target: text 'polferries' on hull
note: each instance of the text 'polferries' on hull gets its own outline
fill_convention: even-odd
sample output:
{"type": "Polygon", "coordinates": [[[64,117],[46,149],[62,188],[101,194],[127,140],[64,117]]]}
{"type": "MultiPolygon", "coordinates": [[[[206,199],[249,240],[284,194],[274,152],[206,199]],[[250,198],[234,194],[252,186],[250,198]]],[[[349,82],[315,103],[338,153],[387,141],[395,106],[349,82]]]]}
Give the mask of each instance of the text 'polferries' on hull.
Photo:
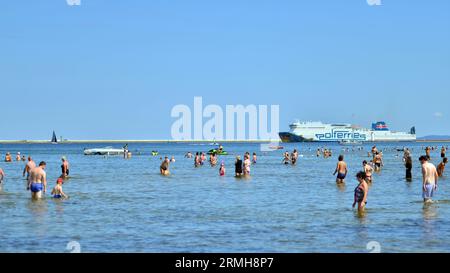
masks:
{"type": "Polygon", "coordinates": [[[372,124],[372,128],[370,129],[363,128],[349,124],[325,124],[321,122],[299,122],[297,121],[290,125],[290,132],[282,132],[278,134],[283,142],[341,142],[347,140],[366,142],[409,142],[417,140],[415,129],[415,127],[411,128],[410,132],[397,132],[391,131],[385,122],[377,122],[372,124]]]}

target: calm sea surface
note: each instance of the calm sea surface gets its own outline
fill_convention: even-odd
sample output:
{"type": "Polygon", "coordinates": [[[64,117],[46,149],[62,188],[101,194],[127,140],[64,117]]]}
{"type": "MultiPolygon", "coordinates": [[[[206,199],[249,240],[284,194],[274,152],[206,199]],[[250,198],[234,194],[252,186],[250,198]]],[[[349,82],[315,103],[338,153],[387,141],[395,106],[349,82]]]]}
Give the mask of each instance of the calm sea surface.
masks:
{"type": "MultiPolygon", "coordinates": [[[[414,179],[411,183],[406,182],[402,156],[394,148],[402,148],[404,144],[379,144],[385,155],[385,166],[381,173],[375,175],[368,199],[367,213],[362,217],[352,209],[353,191],[357,184],[355,176],[372,145],[366,145],[363,151],[341,151],[345,147],[334,144],[326,144],[335,152],[331,159],[317,158],[314,151],[322,144],[297,143],[284,145],[290,151],[297,147],[302,155],[297,166],[285,166],[281,164],[283,150],[261,154],[259,144],[228,144],[224,146],[231,156],[221,157],[227,167],[227,177],[218,177],[218,167],[213,168],[208,165],[195,169],[192,159],[184,159],[185,152],[208,151],[213,146],[181,144],[133,144],[128,147],[134,154],[132,159],[126,160],[120,157],[83,156],[83,148],[103,147],[109,145],[73,144],[47,145],[0,145],[0,156],[8,152],[32,155],[36,161],[46,161],[50,191],[60,173],[61,156],[67,156],[71,165],[71,178],[64,186],[64,191],[71,196],[69,200],[52,200],[47,191],[47,199],[32,202],[21,174],[24,166],[24,162],[0,163],[7,175],[0,196],[0,252],[69,252],[66,248],[69,242],[75,241],[80,244],[82,252],[317,252],[367,252],[368,242],[378,242],[383,252],[450,252],[450,180],[444,177],[441,181],[435,204],[424,206],[421,199],[421,182],[419,157],[425,144],[406,144],[413,149],[414,167],[413,171],[414,179]],[[233,178],[235,154],[243,155],[246,151],[259,153],[259,162],[252,166],[252,178],[247,180],[233,178]],[[344,153],[351,172],[345,187],[337,187],[333,173],[339,153],[344,153]],[[177,161],[171,165],[172,177],[160,177],[159,172],[160,158],[150,156],[151,150],[158,150],[161,155],[175,156],[177,161]]],[[[437,164],[440,159],[439,151],[433,152],[433,162],[437,164]]]]}

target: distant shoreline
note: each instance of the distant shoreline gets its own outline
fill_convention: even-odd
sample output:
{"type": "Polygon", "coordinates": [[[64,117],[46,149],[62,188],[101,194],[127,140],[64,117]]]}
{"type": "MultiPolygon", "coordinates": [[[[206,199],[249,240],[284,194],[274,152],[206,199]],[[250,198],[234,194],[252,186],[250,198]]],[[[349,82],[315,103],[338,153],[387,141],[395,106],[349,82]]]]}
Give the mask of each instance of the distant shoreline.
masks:
{"type": "MultiPolygon", "coordinates": [[[[195,144],[228,143],[268,143],[275,142],[272,140],[222,140],[218,141],[212,140],[65,140],[57,143],[60,144],[122,144],[129,143],[154,144],[175,143],[195,144]]],[[[0,140],[0,144],[51,144],[51,141],[45,140],[0,140]]],[[[450,143],[450,139],[440,140],[425,140],[416,140],[415,143],[450,143]]],[[[390,142],[365,142],[368,143],[409,143],[407,142],[397,142],[394,141],[390,142]]],[[[277,142],[282,143],[281,140],[277,142]]]]}

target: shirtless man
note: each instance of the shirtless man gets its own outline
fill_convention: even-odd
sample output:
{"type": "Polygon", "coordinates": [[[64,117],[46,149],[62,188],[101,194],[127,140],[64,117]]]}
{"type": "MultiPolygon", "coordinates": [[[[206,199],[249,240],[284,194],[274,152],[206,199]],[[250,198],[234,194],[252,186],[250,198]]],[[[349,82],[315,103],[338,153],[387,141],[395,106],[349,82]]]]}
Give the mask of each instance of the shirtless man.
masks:
{"type": "Polygon", "coordinates": [[[162,163],[160,167],[160,171],[161,175],[165,176],[169,176],[170,174],[169,168],[170,162],[169,158],[166,156],[162,163]]]}
{"type": "Polygon", "coordinates": [[[24,178],[26,173],[27,174],[27,178],[25,179],[29,180],[30,172],[30,171],[36,167],[36,165],[34,161],[32,159],[30,155],[28,158],[28,161],[23,171],[23,176],[24,178]]]}
{"type": "Polygon", "coordinates": [[[445,158],[446,156],[446,148],[443,146],[441,150],[441,158],[445,158]]]}
{"type": "Polygon", "coordinates": [[[445,156],[443,160],[439,165],[438,164],[437,170],[439,177],[442,177],[444,173],[447,162],[448,164],[448,160],[445,156]]]}
{"type": "Polygon", "coordinates": [[[376,152],[374,159],[375,169],[376,171],[380,171],[382,166],[383,166],[383,161],[382,154],[380,152],[376,152]]]}
{"type": "Polygon", "coordinates": [[[438,179],[438,174],[436,168],[432,163],[428,162],[428,157],[426,156],[421,156],[419,159],[422,165],[423,183],[423,198],[425,203],[430,202],[432,202],[433,194],[434,196],[435,191],[437,191],[438,179]]]}
{"type": "Polygon", "coordinates": [[[30,171],[30,178],[29,178],[27,190],[31,190],[31,195],[32,199],[38,199],[42,198],[42,193],[45,193],[47,185],[45,167],[46,169],[46,163],[44,162],[40,162],[39,166],[34,168],[30,171]]]}
{"type": "Polygon", "coordinates": [[[292,165],[296,165],[298,158],[298,152],[295,148],[293,152],[291,155],[291,161],[292,165]]]}
{"type": "Polygon", "coordinates": [[[344,156],[342,155],[339,156],[339,161],[336,168],[335,173],[334,171],[333,175],[339,174],[337,176],[336,183],[340,184],[345,183],[345,179],[348,172],[347,165],[344,161],[344,156]]]}
{"type": "Polygon", "coordinates": [[[373,173],[373,169],[371,165],[365,160],[363,162],[363,169],[366,175],[366,179],[367,183],[372,183],[373,179],[372,177],[373,173]]]}

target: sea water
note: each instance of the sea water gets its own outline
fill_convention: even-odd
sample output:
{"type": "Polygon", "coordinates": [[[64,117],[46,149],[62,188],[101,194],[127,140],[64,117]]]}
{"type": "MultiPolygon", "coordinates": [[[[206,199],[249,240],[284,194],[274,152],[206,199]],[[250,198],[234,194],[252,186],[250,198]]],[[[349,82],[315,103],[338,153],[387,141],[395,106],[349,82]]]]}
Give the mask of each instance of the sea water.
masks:
{"type": "MultiPolygon", "coordinates": [[[[375,244],[375,251],[388,252],[450,252],[450,192],[449,179],[444,177],[440,182],[435,204],[424,205],[421,196],[421,171],[418,158],[423,152],[424,143],[394,143],[377,145],[384,153],[385,166],[381,172],[374,175],[374,183],[370,188],[366,214],[360,215],[352,208],[354,188],[358,185],[354,175],[362,169],[362,160],[370,160],[367,154],[372,145],[364,145],[364,150],[335,144],[301,143],[286,144],[284,149],[291,151],[297,147],[300,157],[297,166],[282,165],[282,150],[262,152],[259,144],[225,144],[224,148],[231,155],[219,157],[219,164],[224,161],[228,175],[220,177],[218,168],[205,163],[204,167],[194,168],[194,161],[183,157],[188,152],[204,152],[217,147],[194,144],[129,144],[133,157],[127,160],[120,156],[85,156],[82,149],[109,146],[105,144],[62,144],[56,145],[30,144],[0,145],[0,154],[21,152],[25,156],[31,155],[37,163],[42,160],[47,162],[48,191],[44,200],[32,201],[22,174],[25,162],[0,163],[6,175],[0,195],[0,252],[68,252],[75,244],[80,252],[299,252],[369,252],[375,244]],[[251,179],[234,179],[234,156],[248,152],[258,154],[258,162],[251,166],[251,179]],[[71,197],[67,200],[55,200],[50,197],[50,192],[61,172],[61,156],[66,156],[70,163],[70,178],[63,186],[64,191],[71,197]],[[350,170],[345,186],[337,186],[333,174],[339,154],[344,154],[350,170]],[[405,180],[405,170],[402,159],[403,153],[396,150],[407,145],[412,151],[414,162],[412,183],[405,180]],[[160,156],[174,156],[177,161],[170,166],[171,177],[163,177],[159,174],[160,156]],[[327,146],[334,151],[331,158],[316,157],[316,149],[327,146]],[[150,156],[153,150],[159,151],[159,156],[150,156]]],[[[439,164],[441,144],[437,143],[439,150],[432,153],[433,163],[439,164]]]]}

